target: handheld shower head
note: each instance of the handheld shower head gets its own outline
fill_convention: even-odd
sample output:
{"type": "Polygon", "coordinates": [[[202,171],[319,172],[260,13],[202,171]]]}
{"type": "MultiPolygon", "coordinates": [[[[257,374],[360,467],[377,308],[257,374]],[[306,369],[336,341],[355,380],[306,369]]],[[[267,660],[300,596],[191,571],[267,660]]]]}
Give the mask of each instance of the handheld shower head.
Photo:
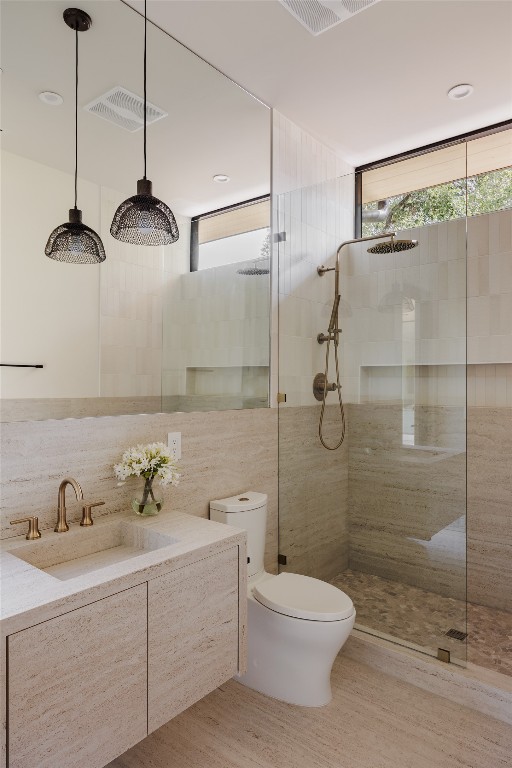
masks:
{"type": "Polygon", "coordinates": [[[340,300],[340,294],[337,294],[334,300],[331,314],[328,327],[328,334],[330,334],[337,330],[338,326],[338,311],[340,300]]]}

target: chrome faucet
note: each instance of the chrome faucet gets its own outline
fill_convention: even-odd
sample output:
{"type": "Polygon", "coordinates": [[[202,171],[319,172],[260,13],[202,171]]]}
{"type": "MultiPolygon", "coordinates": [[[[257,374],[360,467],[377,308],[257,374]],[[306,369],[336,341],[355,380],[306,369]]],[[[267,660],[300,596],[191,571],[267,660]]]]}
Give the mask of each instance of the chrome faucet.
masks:
{"type": "Polygon", "coordinates": [[[59,533],[68,531],[69,529],[66,518],[65,493],[66,487],[69,483],[74,489],[77,500],[83,500],[83,493],[80,484],[72,478],[65,478],[60,484],[58,494],[58,514],[57,523],[54,531],[59,533]]]}

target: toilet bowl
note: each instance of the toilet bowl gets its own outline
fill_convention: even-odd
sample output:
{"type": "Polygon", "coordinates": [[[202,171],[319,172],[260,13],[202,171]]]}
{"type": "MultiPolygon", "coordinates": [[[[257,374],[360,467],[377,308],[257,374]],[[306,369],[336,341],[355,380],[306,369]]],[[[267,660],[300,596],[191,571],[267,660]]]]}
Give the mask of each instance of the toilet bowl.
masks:
{"type": "Polygon", "coordinates": [[[335,659],[353,628],[356,614],[351,599],[338,588],[314,578],[290,573],[276,575],[265,573],[263,565],[267,508],[267,494],[247,492],[238,496],[212,501],[210,505],[210,519],[247,530],[248,558],[248,666],[246,674],[237,677],[241,683],[266,695],[296,705],[319,707],[328,704],[332,697],[330,682],[331,669],[335,659]]]}

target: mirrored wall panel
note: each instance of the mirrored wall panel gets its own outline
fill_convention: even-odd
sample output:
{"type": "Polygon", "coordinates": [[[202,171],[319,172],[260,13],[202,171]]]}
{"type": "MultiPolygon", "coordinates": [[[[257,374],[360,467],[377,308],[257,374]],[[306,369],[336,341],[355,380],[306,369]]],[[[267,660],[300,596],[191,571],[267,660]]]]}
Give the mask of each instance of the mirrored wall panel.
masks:
{"type": "Polygon", "coordinates": [[[197,269],[196,220],[225,208],[250,209],[270,193],[270,110],[157,27],[147,24],[147,175],[153,184],[153,193],[172,209],[179,229],[179,239],[171,245],[152,247],[126,244],[111,237],[110,224],[120,202],[136,193],[137,180],[143,178],[143,17],[120,1],[83,2],[80,7],[92,17],[92,28],[79,35],[78,138],[78,203],[84,222],[101,236],[107,257],[102,264],[73,264],[54,261],[44,254],[50,231],[67,220],[74,201],[75,125],[75,33],[64,22],[65,1],[20,2],[8,0],[2,4],[2,222],[1,409],[3,421],[267,406],[269,357],[269,268],[250,272],[268,253],[269,215],[252,223],[249,215],[241,230],[209,234],[200,247],[200,265],[197,269]],[[229,180],[214,181],[220,174],[229,180]]]}

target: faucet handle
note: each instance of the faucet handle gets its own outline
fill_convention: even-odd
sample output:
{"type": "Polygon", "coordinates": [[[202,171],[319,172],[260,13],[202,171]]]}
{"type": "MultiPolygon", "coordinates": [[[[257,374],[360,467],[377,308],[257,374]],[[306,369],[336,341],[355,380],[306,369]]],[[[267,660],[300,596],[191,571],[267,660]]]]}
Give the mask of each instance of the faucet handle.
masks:
{"type": "Polygon", "coordinates": [[[29,524],[28,531],[25,538],[28,540],[35,540],[41,538],[41,533],[38,527],[38,516],[30,516],[28,517],[9,521],[11,525],[16,524],[28,522],[29,524]]]}
{"type": "Polygon", "coordinates": [[[93,507],[104,505],[106,503],[103,501],[99,501],[95,502],[85,503],[83,505],[82,519],[80,525],[83,526],[89,526],[93,525],[93,521],[91,511],[93,507]]]}

